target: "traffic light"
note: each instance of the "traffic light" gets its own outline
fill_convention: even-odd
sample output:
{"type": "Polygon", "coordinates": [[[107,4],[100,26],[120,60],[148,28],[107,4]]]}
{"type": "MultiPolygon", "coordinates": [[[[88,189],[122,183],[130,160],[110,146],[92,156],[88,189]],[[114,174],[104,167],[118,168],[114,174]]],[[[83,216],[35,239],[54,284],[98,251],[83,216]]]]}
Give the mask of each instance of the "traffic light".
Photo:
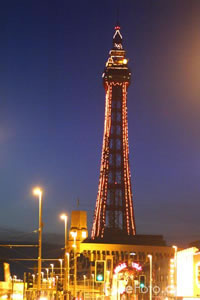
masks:
{"type": "Polygon", "coordinates": [[[98,282],[104,282],[105,280],[105,261],[101,260],[102,261],[98,260],[100,261],[95,261],[95,281],[98,282]]]}
{"type": "Polygon", "coordinates": [[[139,284],[140,290],[144,289],[146,286],[146,276],[144,275],[140,275],[139,278],[139,284]]]}
{"type": "Polygon", "coordinates": [[[33,288],[33,277],[31,273],[27,273],[26,277],[27,275],[27,289],[33,288]]]}

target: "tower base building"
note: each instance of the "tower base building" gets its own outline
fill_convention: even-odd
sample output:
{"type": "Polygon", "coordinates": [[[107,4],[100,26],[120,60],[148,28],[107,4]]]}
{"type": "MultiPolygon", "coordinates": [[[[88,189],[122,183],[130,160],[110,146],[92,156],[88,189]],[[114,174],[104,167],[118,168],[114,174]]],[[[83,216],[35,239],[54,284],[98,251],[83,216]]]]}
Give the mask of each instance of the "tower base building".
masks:
{"type": "MultiPolygon", "coordinates": [[[[77,280],[81,282],[83,275],[88,279],[88,283],[91,287],[93,283],[95,290],[109,297],[108,299],[116,299],[117,296],[112,294],[117,290],[119,291],[119,299],[128,299],[126,291],[127,285],[131,287],[134,298],[128,298],[131,299],[148,299],[149,295],[149,291],[145,292],[145,294],[141,294],[138,286],[141,274],[145,279],[145,286],[149,287],[150,277],[150,264],[148,255],[152,255],[152,262],[153,276],[152,280],[153,286],[159,286],[159,291],[155,297],[162,296],[163,298],[170,297],[174,297],[171,287],[171,271],[170,267],[175,257],[175,251],[173,247],[167,245],[162,235],[136,235],[131,238],[129,237],[122,237],[120,241],[112,236],[109,240],[104,239],[94,240],[88,237],[84,239],[82,236],[82,231],[87,233],[87,226],[85,223],[86,217],[86,212],[72,212],[72,216],[76,216],[72,221],[70,232],[74,232],[79,229],[76,241],[77,265],[77,280]],[[105,261],[105,274],[104,283],[100,282],[94,281],[95,275],[95,261],[105,261]],[[77,215],[84,218],[83,223],[77,215]],[[85,225],[82,228],[79,224],[85,225]]],[[[74,240],[70,233],[69,238],[70,251],[73,257],[74,250],[73,246],[74,240]]]]}

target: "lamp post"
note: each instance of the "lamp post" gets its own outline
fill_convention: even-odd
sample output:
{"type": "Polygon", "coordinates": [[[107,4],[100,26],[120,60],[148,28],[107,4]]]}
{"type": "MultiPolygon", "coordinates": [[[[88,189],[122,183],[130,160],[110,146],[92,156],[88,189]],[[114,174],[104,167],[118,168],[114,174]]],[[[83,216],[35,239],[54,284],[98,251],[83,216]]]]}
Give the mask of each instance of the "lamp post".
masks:
{"type": "Polygon", "coordinates": [[[37,188],[34,188],[33,193],[36,197],[37,195],[39,199],[39,221],[38,238],[38,293],[40,296],[41,286],[41,279],[42,261],[42,226],[43,228],[42,223],[42,191],[39,187],[35,187],[37,188]]]}
{"type": "Polygon", "coordinates": [[[54,264],[50,264],[50,265],[52,269],[52,279],[54,276],[54,264]]]}
{"type": "Polygon", "coordinates": [[[43,282],[44,276],[44,272],[41,272],[41,289],[43,286],[43,282]]]}
{"type": "Polygon", "coordinates": [[[84,298],[83,299],[85,300],[85,285],[86,275],[83,275],[84,283],[84,298]]]}
{"type": "Polygon", "coordinates": [[[62,214],[60,217],[63,221],[64,219],[65,233],[65,243],[64,258],[64,291],[66,291],[68,278],[67,279],[68,274],[67,269],[68,268],[67,263],[67,255],[68,241],[67,228],[67,224],[68,218],[66,214],[62,214]]]}
{"type": "Polygon", "coordinates": [[[12,281],[12,296],[11,296],[13,300],[14,296],[14,287],[15,277],[17,276],[13,275],[15,276],[11,277],[12,281]]]}
{"type": "Polygon", "coordinates": [[[116,274],[117,282],[117,300],[119,299],[119,282],[118,273],[116,274]]]}
{"type": "Polygon", "coordinates": [[[108,294],[108,290],[110,293],[110,272],[108,269],[106,272],[106,290],[108,294]]]}
{"type": "Polygon", "coordinates": [[[62,284],[62,265],[63,259],[59,259],[60,265],[60,281],[62,284]]]}
{"type": "Polygon", "coordinates": [[[92,299],[94,300],[94,274],[90,274],[92,275],[92,299]]]}
{"type": "Polygon", "coordinates": [[[35,274],[32,274],[33,280],[33,284],[35,284],[35,274]]]}
{"type": "Polygon", "coordinates": [[[67,292],[68,290],[67,297],[68,300],[69,296],[69,254],[67,251],[66,255],[67,259],[67,292]]]}
{"type": "Polygon", "coordinates": [[[149,300],[152,300],[152,256],[150,253],[148,256],[150,263],[150,279],[149,294],[149,300]]]}
{"type": "Polygon", "coordinates": [[[46,278],[47,279],[46,282],[46,289],[48,287],[49,281],[49,269],[47,268],[45,269],[47,273],[46,278]]]}
{"type": "Polygon", "coordinates": [[[47,273],[47,282],[49,278],[49,269],[47,268],[45,269],[47,273]]]}
{"type": "Polygon", "coordinates": [[[176,246],[172,246],[172,247],[174,250],[174,264],[175,268],[174,277],[175,281],[174,279],[175,283],[175,297],[177,297],[177,253],[178,247],[176,246]]]}
{"type": "Polygon", "coordinates": [[[71,234],[74,240],[74,244],[72,246],[74,249],[74,296],[76,299],[76,291],[77,275],[77,266],[76,251],[76,243],[77,231],[72,231],[71,234]]]}

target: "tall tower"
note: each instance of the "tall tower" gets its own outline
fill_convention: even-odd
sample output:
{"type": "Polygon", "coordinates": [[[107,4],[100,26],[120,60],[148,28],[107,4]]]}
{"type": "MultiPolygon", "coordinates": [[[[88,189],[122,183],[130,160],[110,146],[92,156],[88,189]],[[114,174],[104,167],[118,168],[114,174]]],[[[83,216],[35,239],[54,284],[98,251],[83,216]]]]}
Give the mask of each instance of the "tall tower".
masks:
{"type": "Polygon", "coordinates": [[[113,48],[109,53],[109,57],[103,75],[103,80],[105,91],[105,111],[104,132],[99,184],[91,237],[92,239],[108,237],[112,235],[119,236],[132,236],[136,234],[132,194],[129,160],[128,128],[127,113],[127,89],[130,83],[131,74],[127,64],[126,54],[122,44],[122,36],[120,32],[120,27],[116,25],[113,40],[113,48]]]}

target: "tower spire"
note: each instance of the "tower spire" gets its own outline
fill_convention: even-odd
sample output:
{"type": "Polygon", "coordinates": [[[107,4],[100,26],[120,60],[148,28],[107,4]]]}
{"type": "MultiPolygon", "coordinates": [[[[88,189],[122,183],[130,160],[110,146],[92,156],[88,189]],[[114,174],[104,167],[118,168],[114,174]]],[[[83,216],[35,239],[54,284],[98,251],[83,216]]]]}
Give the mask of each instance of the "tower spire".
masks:
{"type": "Polygon", "coordinates": [[[120,32],[120,28],[119,24],[116,24],[115,29],[114,27],[115,31],[113,37],[113,49],[119,50],[123,49],[122,40],[122,36],[120,32]]]}
{"type": "Polygon", "coordinates": [[[96,205],[92,229],[92,239],[110,237],[115,236],[120,238],[123,236],[132,236],[136,234],[135,222],[133,205],[129,159],[128,131],[127,110],[127,90],[130,83],[131,74],[127,64],[126,54],[122,46],[122,36],[120,32],[120,28],[117,24],[113,38],[113,48],[109,53],[109,57],[103,75],[104,86],[106,95],[105,98],[105,117],[103,143],[99,183],[96,205]]]}
{"type": "Polygon", "coordinates": [[[117,15],[116,26],[120,26],[119,19],[119,5],[117,8],[117,15]]]}

